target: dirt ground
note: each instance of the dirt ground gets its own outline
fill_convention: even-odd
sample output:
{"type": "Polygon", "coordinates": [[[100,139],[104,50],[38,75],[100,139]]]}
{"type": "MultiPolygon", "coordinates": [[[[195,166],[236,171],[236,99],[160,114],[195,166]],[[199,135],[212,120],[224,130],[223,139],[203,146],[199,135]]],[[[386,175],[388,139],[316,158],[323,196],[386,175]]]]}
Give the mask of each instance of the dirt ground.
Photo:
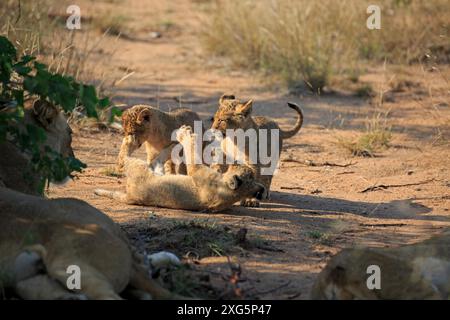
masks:
{"type": "MultiPolygon", "coordinates": [[[[450,67],[441,65],[438,70],[423,66],[369,68],[359,80],[387,90],[382,106],[375,107],[374,103],[338,86],[335,91],[318,96],[308,94],[290,95],[284,87],[267,81],[259,75],[230,68],[219,59],[213,59],[202,51],[200,41],[202,18],[201,1],[176,0],[158,7],[158,12],[176,23],[156,39],[140,40],[149,30],[140,30],[137,39],[108,37],[104,42],[102,51],[115,50],[113,59],[103,60],[101,52],[93,56],[97,64],[111,70],[113,76],[126,72],[135,72],[112,89],[114,102],[130,105],[142,103],[158,106],[165,111],[180,105],[196,110],[208,125],[221,93],[233,93],[243,99],[254,98],[254,113],[274,118],[285,128],[294,124],[295,114],[286,105],[287,100],[299,103],[305,115],[305,123],[299,134],[285,142],[281,158],[281,165],[273,180],[271,201],[262,203],[261,208],[245,208],[237,205],[226,211],[215,214],[126,205],[93,195],[94,188],[124,190],[125,178],[108,175],[104,169],[114,165],[121,141],[121,133],[85,128],[75,128],[73,145],[77,157],[87,164],[88,168],[74,180],[62,187],[52,186],[49,192],[50,197],[72,197],[85,200],[104,212],[121,225],[141,251],[153,252],[165,250],[176,253],[187,264],[182,269],[160,275],[169,287],[182,293],[214,298],[307,299],[313,282],[330,257],[346,247],[361,245],[388,247],[421,241],[450,226],[450,150],[449,146],[450,108],[450,67]],[[364,130],[364,122],[372,112],[388,111],[393,137],[390,147],[371,157],[353,157],[336,144],[338,137],[351,137],[364,130]],[[401,90],[388,90],[399,76],[409,80],[401,90]],[[366,192],[362,190],[378,185],[391,186],[366,192]],[[244,227],[248,230],[246,240],[239,237],[244,227]]],[[[156,1],[129,1],[121,1],[114,9],[125,11],[133,17],[132,23],[137,25],[148,16],[154,16],[156,1]]],[[[109,3],[99,3],[96,8],[102,11],[109,3]]],[[[136,154],[143,158],[145,153],[141,150],[136,154]]]]}

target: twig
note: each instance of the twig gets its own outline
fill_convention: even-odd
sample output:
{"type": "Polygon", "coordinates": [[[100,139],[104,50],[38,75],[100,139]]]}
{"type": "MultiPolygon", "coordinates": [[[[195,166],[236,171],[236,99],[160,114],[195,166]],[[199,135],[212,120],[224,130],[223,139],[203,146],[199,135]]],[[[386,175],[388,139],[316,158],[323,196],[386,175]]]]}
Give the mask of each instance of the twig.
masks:
{"type": "Polygon", "coordinates": [[[384,185],[385,184],[376,185],[369,187],[359,192],[361,193],[372,192],[370,191],[384,190],[390,188],[405,187],[409,186],[413,186],[420,185],[428,183],[432,181],[434,181],[434,179],[431,179],[420,182],[404,184],[400,184],[384,185]]]}
{"type": "Polygon", "coordinates": [[[404,223],[394,223],[388,224],[390,223],[374,224],[368,224],[360,223],[359,226],[368,227],[400,227],[408,225],[404,223]]]}
{"type": "Polygon", "coordinates": [[[227,259],[228,265],[231,271],[231,275],[226,278],[222,278],[227,281],[231,284],[233,292],[236,297],[241,298],[243,297],[243,293],[242,290],[239,285],[239,282],[241,282],[241,276],[242,270],[240,264],[233,265],[231,261],[229,256],[227,256],[227,259]]]}
{"type": "Polygon", "coordinates": [[[319,163],[315,162],[311,160],[298,160],[289,158],[281,160],[284,162],[290,162],[299,163],[308,166],[317,167],[326,166],[341,167],[345,168],[356,164],[358,162],[352,162],[345,164],[339,164],[326,161],[327,162],[319,163]]]}
{"type": "Polygon", "coordinates": [[[352,174],[356,173],[353,171],[347,171],[343,172],[337,173],[337,175],[352,174]]]}
{"type": "Polygon", "coordinates": [[[256,291],[254,294],[258,295],[262,295],[271,293],[277,291],[290,285],[291,281],[287,281],[287,282],[279,286],[266,291],[259,291],[261,292],[256,291]]]}
{"type": "Polygon", "coordinates": [[[285,190],[305,190],[305,188],[301,187],[287,187],[281,186],[280,189],[285,190]]]}
{"type": "Polygon", "coordinates": [[[77,174],[73,176],[77,178],[85,177],[98,178],[100,178],[112,180],[116,181],[123,177],[123,176],[112,177],[112,176],[93,175],[89,174],[77,174]]]}
{"type": "Polygon", "coordinates": [[[21,4],[21,0],[18,0],[18,15],[15,22],[17,24],[19,21],[21,17],[21,11],[22,13],[21,4]]]}

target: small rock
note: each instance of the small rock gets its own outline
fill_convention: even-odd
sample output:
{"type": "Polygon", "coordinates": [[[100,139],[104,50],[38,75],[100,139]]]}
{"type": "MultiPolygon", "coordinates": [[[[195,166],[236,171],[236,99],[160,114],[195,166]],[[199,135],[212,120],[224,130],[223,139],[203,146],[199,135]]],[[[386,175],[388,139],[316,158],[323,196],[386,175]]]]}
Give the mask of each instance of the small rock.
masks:
{"type": "Polygon", "coordinates": [[[158,32],[154,31],[155,32],[150,32],[150,38],[153,39],[157,39],[162,37],[162,34],[158,32]]]}

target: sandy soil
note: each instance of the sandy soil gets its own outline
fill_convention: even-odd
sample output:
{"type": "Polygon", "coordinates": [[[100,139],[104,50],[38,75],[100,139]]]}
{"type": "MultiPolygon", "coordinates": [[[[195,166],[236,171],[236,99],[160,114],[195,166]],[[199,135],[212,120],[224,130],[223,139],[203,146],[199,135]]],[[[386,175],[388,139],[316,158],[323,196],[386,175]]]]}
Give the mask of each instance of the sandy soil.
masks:
{"type": "MultiPolygon", "coordinates": [[[[254,99],[254,113],[274,118],[285,127],[293,125],[295,115],[286,105],[287,100],[297,102],[305,113],[305,123],[301,133],[285,142],[280,169],[273,180],[271,200],[258,208],[234,207],[217,215],[149,207],[129,206],[93,195],[94,188],[123,190],[125,179],[105,174],[105,168],[114,165],[121,141],[121,133],[84,128],[75,129],[74,153],[89,166],[77,179],[62,187],[51,187],[50,197],[73,197],[85,200],[107,214],[122,226],[141,251],[169,250],[181,257],[187,266],[175,276],[165,274],[162,278],[173,288],[184,293],[216,298],[307,299],[315,278],[330,257],[345,247],[360,245],[387,247],[417,242],[439,232],[450,225],[450,150],[448,141],[450,120],[450,68],[441,66],[438,71],[419,66],[396,68],[371,68],[360,80],[378,87],[390,88],[389,81],[401,74],[412,83],[401,90],[388,90],[384,103],[377,108],[368,100],[359,98],[344,89],[318,97],[309,94],[289,95],[281,84],[267,83],[262,76],[230,69],[219,60],[210,58],[200,49],[201,16],[207,14],[199,1],[176,0],[158,7],[158,15],[175,22],[175,26],[161,33],[161,38],[147,41],[109,38],[104,40],[104,51],[115,49],[114,58],[106,61],[99,53],[92,58],[119,75],[125,70],[135,73],[113,89],[113,102],[130,104],[143,103],[160,106],[164,110],[181,105],[190,107],[208,122],[222,93],[235,93],[238,97],[254,99]],[[364,129],[364,121],[372,112],[388,111],[393,133],[391,147],[370,158],[352,157],[336,144],[337,137],[351,137],[364,129]],[[242,227],[248,230],[246,241],[240,242],[237,235],[242,227]],[[389,188],[363,192],[366,188],[378,185],[393,185],[389,188]],[[340,165],[351,164],[345,167],[325,165],[326,162],[340,165]],[[304,161],[312,161],[319,166],[306,165],[304,161]],[[235,279],[240,290],[236,290],[235,279]]],[[[132,14],[135,25],[154,14],[156,1],[129,1],[121,2],[113,8],[132,14]]],[[[148,30],[136,30],[138,36],[145,37],[148,30]]],[[[96,8],[102,10],[111,4],[99,3],[96,8]]],[[[144,157],[144,151],[140,150],[137,156],[144,157]]]]}

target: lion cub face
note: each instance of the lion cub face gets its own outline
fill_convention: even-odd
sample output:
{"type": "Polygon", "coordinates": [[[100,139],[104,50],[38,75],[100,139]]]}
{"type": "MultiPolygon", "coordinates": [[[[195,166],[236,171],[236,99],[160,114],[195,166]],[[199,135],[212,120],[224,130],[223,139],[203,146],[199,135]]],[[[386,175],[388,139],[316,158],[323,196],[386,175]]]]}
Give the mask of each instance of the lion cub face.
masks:
{"type": "Polygon", "coordinates": [[[147,140],[149,134],[151,134],[158,126],[159,118],[154,110],[150,106],[137,105],[125,111],[122,115],[122,123],[124,131],[125,136],[132,136],[139,146],[145,141],[147,140]]]}
{"type": "Polygon", "coordinates": [[[251,117],[252,109],[252,100],[242,103],[235,99],[234,100],[234,96],[222,96],[219,102],[219,107],[217,111],[214,116],[213,120],[212,129],[218,130],[225,134],[226,129],[231,129],[233,130],[240,129],[247,130],[251,125],[252,121],[251,117]]]}
{"type": "Polygon", "coordinates": [[[228,189],[228,193],[232,194],[233,196],[237,194],[240,197],[244,196],[247,197],[254,197],[261,200],[265,192],[265,188],[262,184],[257,182],[255,179],[254,173],[249,167],[240,165],[233,165],[223,174],[222,178],[226,185],[228,189]]]}

